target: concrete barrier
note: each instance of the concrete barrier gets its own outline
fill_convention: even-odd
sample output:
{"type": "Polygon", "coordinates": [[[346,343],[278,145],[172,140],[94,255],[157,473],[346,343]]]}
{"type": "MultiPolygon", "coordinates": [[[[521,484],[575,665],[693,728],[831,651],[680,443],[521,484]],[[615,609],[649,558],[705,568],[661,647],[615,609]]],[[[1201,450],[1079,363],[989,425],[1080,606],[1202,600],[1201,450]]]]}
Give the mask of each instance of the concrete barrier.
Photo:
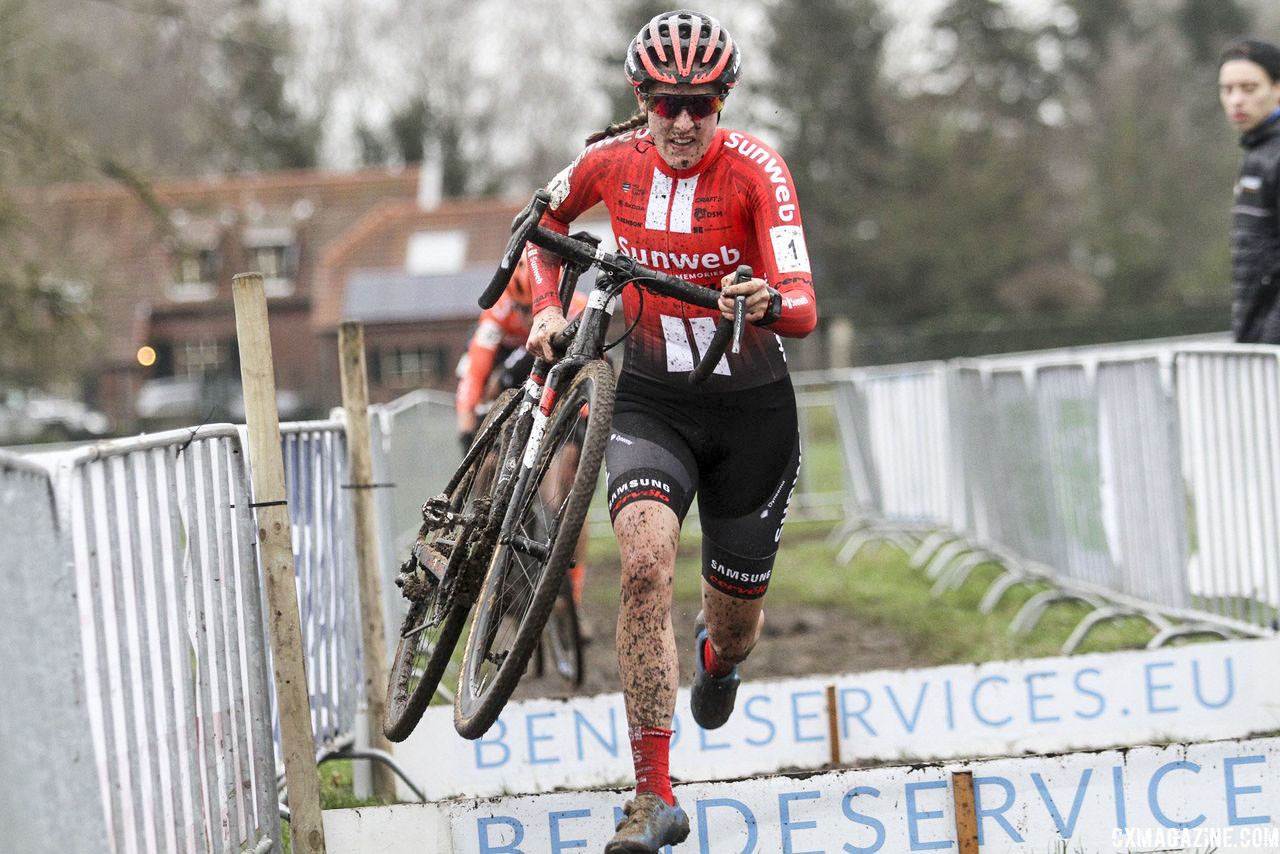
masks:
{"type": "MultiPolygon", "coordinates": [[[[1001,759],[969,763],[900,766],[677,785],[674,792],[691,820],[692,834],[677,850],[707,854],[742,854],[746,852],[897,852],[956,849],[957,824],[952,791],[952,774],[971,773],[978,846],[984,854],[1196,850],[1280,851],[1280,738],[1133,747],[1125,750],[1001,759]]],[[[559,854],[600,850],[611,835],[628,792],[589,791],[326,813],[326,835],[333,851],[355,854],[433,850],[446,854],[559,854]]]]}
{"type": "MultiPolygon", "coordinates": [[[[683,689],[678,696],[671,762],[671,774],[682,780],[726,779],[789,769],[821,770],[831,759],[829,716],[834,711],[840,755],[845,763],[931,760],[1099,749],[1152,742],[1237,738],[1280,730],[1280,682],[1271,675],[1280,652],[1280,639],[1220,642],[1161,649],[743,683],[736,712],[723,728],[708,732],[696,726],[688,715],[688,693],[683,689]],[[826,687],[834,686],[835,710],[829,710],[826,687]]],[[[414,735],[397,747],[397,758],[430,799],[524,793],[628,784],[633,775],[621,694],[605,694],[571,701],[535,700],[509,704],[491,730],[480,740],[468,741],[455,735],[450,705],[430,706],[414,735]]]]}

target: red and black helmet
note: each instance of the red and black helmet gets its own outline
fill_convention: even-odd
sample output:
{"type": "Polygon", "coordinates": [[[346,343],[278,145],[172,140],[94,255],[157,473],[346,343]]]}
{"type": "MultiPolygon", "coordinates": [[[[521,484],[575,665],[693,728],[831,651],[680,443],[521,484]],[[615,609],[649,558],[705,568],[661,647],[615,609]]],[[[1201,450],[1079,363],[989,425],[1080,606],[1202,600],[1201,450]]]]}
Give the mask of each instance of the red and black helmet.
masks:
{"type": "Polygon", "coordinates": [[[684,9],[658,14],[636,34],[629,46],[624,66],[628,79],[639,90],[644,90],[655,83],[680,84],[717,84],[726,91],[734,86],[739,76],[740,58],[738,48],[728,33],[714,17],[684,9]]]}

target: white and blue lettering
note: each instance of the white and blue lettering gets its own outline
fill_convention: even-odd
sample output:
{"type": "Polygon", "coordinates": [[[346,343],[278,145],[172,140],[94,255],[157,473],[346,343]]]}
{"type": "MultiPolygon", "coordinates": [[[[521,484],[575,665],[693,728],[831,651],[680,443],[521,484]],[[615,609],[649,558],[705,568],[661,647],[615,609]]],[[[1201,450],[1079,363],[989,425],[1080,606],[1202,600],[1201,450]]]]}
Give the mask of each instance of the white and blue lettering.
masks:
{"type": "Polygon", "coordinates": [[[975,815],[978,825],[977,835],[979,848],[984,844],[985,818],[993,818],[1013,842],[1021,843],[1025,840],[1003,815],[1013,806],[1017,796],[1012,781],[1000,776],[973,777],[973,790],[975,806],[975,815]],[[1006,797],[999,807],[986,808],[982,807],[982,786],[999,786],[1006,797]]]}
{"type": "Polygon", "coordinates": [[[1068,839],[1074,835],[1076,825],[1084,799],[1085,793],[1092,775],[1093,768],[1084,768],[1067,818],[1064,822],[1060,811],[1052,798],[1042,775],[1036,771],[1031,774],[1031,778],[1061,838],[1068,839]]]}
{"type": "Polygon", "coordinates": [[[554,764],[561,761],[558,756],[540,756],[536,755],[537,743],[545,741],[554,741],[554,736],[546,734],[535,734],[535,725],[537,721],[554,718],[558,715],[552,711],[526,715],[526,735],[528,751],[528,761],[531,765],[544,764],[554,764]]]}
{"type": "Polygon", "coordinates": [[[508,724],[500,717],[495,723],[493,728],[481,738],[473,741],[475,764],[476,768],[480,769],[501,767],[506,765],[511,757],[511,749],[504,742],[508,724]],[[486,761],[484,752],[488,748],[496,748],[500,751],[501,758],[494,761],[486,761]]]}
{"type": "Polygon", "coordinates": [[[1199,774],[1201,767],[1196,763],[1184,760],[1167,763],[1158,768],[1152,777],[1148,787],[1148,804],[1152,814],[1162,826],[1172,828],[1195,828],[1204,822],[1207,817],[1202,813],[1191,819],[1184,821],[1173,820],[1165,814],[1160,805],[1158,796],[1160,783],[1166,775],[1173,771],[1178,770],[1199,774]]]}
{"type": "Polygon", "coordinates": [[[758,702],[762,702],[766,705],[771,703],[771,698],[765,695],[755,695],[747,699],[743,706],[743,714],[747,720],[763,725],[767,730],[767,736],[760,738],[749,738],[745,739],[746,744],[756,747],[761,747],[771,744],[775,737],[777,730],[775,725],[769,718],[756,714],[752,706],[758,702]]]}
{"type": "Polygon", "coordinates": [[[885,824],[874,817],[857,812],[853,808],[853,798],[861,796],[879,798],[881,794],[879,790],[873,787],[854,787],[846,793],[842,801],[842,814],[852,822],[872,829],[875,834],[875,840],[868,846],[862,847],[853,845],[849,843],[844,843],[843,850],[849,854],[872,854],[881,850],[886,840],[885,824]]]}
{"type": "Polygon", "coordinates": [[[609,718],[609,737],[607,741],[602,733],[591,724],[587,717],[578,710],[573,710],[577,751],[577,758],[580,762],[586,758],[583,739],[583,730],[588,731],[611,757],[618,758],[619,742],[617,720],[617,707],[612,707],[608,710],[609,718]]]}
{"type": "Polygon", "coordinates": [[[1236,799],[1239,795],[1262,794],[1262,786],[1237,786],[1235,778],[1235,770],[1238,766],[1256,764],[1266,765],[1266,757],[1260,754],[1238,757],[1227,757],[1224,761],[1224,772],[1227,807],[1228,825],[1235,826],[1258,824],[1269,824],[1272,820],[1270,815],[1239,816],[1236,799]]]}
{"type": "Polygon", "coordinates": [[[1169,713],[1178,712],[1178,705],[1162,706],[1156,706],[1155,696],[1158,691],[1167,691],[1174,687],[1172,683],[1154,683],[1153,678],[1154,670],[1174,667],[1174,662],[1168,661],[1147,663],[1144,668],[1147,706],[1148,713],[1169,713]]]}
{"type": "Polygon", "coordinates": [[[944,780],[908,783],[905,787],[906,807],[906,817],[911,851],[935,850],[952,847],[950,839],[925,842],[920,839],[920,822],[942,818],[945,814],[943,809],[923,811],[917,806],[916,796],[918,792],[934,790],[947,790],[947,784],[944,780]]]}
{"type": "Polygon", "coordinates": [[[790,804],[795,801],[821,799],[822,792],[809,790],[797,792],[783,793],[778,796],[778,805],[780,820],[780,830],[783,854],[824,854],[820,851],[796,851],[793,846],[792,833],[799,830],[811,830],[818,827],[818,821],[814,820],[806,821],[793,820],[790,815],[790,804]]]}
{"type": "Polygon", "coordinates": [[[481,854],[525,854],[522,850],[517,847],[523,841],[525,834],[525,829],[523,824],[515,818],[503,816],[483,817],[477,820],[478,843],[481,854]],[[501,842],[495,843],[490,840],[490,829],[496,827],[505,827],[510,829],[512,838],[509,842],[501,842]]]}
{"type": "Polygon", "coordinates": [[[978,696],[981,689],[987,684],[996,683],[1007,685],[1009,680],[1005,676],[994,675],[985,677],[977,681],[972,691],[971,698],[971,706],[975,718],[984,725],[992,727],[1002,727],[1008,725],[1013,719],[1011,715],[999,720],[988,719],[979,711],[978,702],[978,696]]]}
{"type": "Polygon", "coordinates": [[[1025,678],[1028,700],[1029,718],[1032,723],[1048,723],[1060,721],[1059,715],[1049,715],[1041,716],[1037,708],[1037,702],[1048,700],[1053,700],[1055,695],[1051,693],[1038,693],[1035,688],[1035,680],[1047,678],[1057,678],[1057,673],[1053,671],[1044,671],[1026,674],[1025,678]]]}
{"type": "Polygon", "coordinates": [[[822,692],[814,690],[793,693],[791,697],[791,704],[793,723],[793,737],[796,742],[823,741],[828,737],[825,733],[802,735],[800,727],[802,720],[817,719],[821,717],[820,712],[800,712],[800,699],[818,698],[820,700],[824,699],[822,692]]]}
{"type": "Polygon", "coordinates": [[[738,800],[730,798],[711,798],[697,800],[695,812],[697,825],[699,829],[699,852],[708,852],[710,847],[708,814],[712,808],[726,808],[734,810],[742,819],[748,837],[742,851],[755,851],[758,835],[756,817],[747,805],[738,800]]]}
{"type": "Polygon", "coordinates": [[[549,816],[549,828],[552,854],[559,854],[571,848],[578,849],[585,849],[588,844],[587,839],[575,840],[562,840],[560,824],[563,820],[572,819],[587,818],[591,817],[591,811],[586,809],[552,812],[549,816]]]}

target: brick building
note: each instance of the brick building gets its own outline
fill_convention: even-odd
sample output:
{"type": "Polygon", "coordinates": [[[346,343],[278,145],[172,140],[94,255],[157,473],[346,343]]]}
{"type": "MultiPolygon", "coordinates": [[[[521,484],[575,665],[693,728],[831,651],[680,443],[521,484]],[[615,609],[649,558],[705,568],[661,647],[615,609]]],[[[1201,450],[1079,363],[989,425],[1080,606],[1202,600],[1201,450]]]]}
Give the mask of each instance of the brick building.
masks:
{"type": "Polygon", "coordinates": [[[415,169],[331,173],[300,171],[234,176],[219,180],[161,182],[150,188],[161,209],[154,214],[133,194],[115,185],[61,185],[27,193],[21,207],[42,234],[47,251],[73,257],[88,289],[100,336],[94,353],[86,355],[86,398],[113,418],[117,431],[239,417],[240,402],[231,279],[236,273],[253,270],[264,273],[281,410],[285,417],[319,416],[338,403],[336,328],[343,319],[365,320],[373,397],[382,401],[416,387],[453,388],[453,371],[478,313],[476,299],[491,274],[521,203],[496,200],[436,202],[415,169]]]}

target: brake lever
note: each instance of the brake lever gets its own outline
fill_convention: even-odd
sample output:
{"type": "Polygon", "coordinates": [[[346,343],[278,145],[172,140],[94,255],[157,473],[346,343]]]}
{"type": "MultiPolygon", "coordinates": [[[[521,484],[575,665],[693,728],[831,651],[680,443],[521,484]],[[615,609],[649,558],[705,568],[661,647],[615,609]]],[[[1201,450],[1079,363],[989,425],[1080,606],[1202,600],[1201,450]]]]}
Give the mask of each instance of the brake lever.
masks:
{"type": "MultiPolygon", "coordinates": [[[[745,324],[746,298],[742,295],[735,297],[734,304],[733,331],[731,352],[736,355],[740,353],[742,332],[745,324]]],[[[735,284],[749,281],[752,276],[752,269],[746,265],[741,265],[736,272],[735,284]]]]}
{"type": "MultiPolygon", "coordinates": [[[[708,378],[733,341],[740,341],[742,321],[745,317],[745,297],[735,297],[734,320],[721,317],[711,341],[701,359],[689,376],[689,383],[695,385],[701,384],[708,378]]],[[[737,270],[735,283],[747,281],[753,277],[750,266],[742,265],[737,270]]]]}

